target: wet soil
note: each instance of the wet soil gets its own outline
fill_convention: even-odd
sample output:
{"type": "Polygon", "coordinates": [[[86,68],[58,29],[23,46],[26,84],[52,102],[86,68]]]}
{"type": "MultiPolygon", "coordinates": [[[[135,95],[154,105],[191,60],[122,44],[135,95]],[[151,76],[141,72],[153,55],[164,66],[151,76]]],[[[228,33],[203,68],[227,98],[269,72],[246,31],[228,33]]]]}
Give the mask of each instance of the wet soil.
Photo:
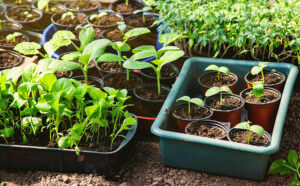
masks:
{"type": "Polygon", "coordinates": [[[265,89],[264,95],[262,97],[258,98],[253,95],[252,90],[251,90],[248,95],[247,92],[244,99],[248,102],[253,103],[269,103],[279,98],[280,95],[276,92],[271,90],[265,89]]]}
{"type": "Polygon", "coordinates": [[[137,86],[141,84],[141,80],[137,77],[130,74],[129,81],[127,81],[126,76],[126,74],[114,74],[109,77],[105,78],[104,82],[105,86],[111,87],[117,89],[132,89],[137,86]]]}
{"type": "Polygon", "coordinates": [[[158,94],[158,90],[157,87],[141,87],[143,88],[139,88],[136,93],[141,97],[148,100],[165,100],[169,93],[169,91],[163,88],[161,88],[161,93],[160,97],[158,94]]]}
{"type": "MultiPolygon", "coordinates": [[[[283,79],[283,77],[276,73],[268,72],[264,74],[265,81],[265,85],[271,85],[276,84],[282,81],[283,79]]],[[[261,73],[258,74],[254,76],[252,74],[248,75],[247,79],[252,83],[255,82],[259,81],[263,81],[263,79],[261,73]]]]}
{"type": "MultiPolygon", "coordinates": [[[[161,77],[164,78],[174,77],[177,73],[171,66],[165,65],[164,65],[161,70],[161,77]]],[[[155,71],[151,68],[146,68],[148,69],[142,69],[142,72],[147,75],[152,77],[156,77],[156,75],[155,71]]]]}
{"type": "Polygon", "coordinates": [[[61,17],[57,20],[55,21],[59,24],[67,26],[73,26],[82,25],[86,23],[86,16],[82,14],[75,14],[77,13],[74,14],[75,18],[73,19],[69,19],[71,20],[67,19],[69,18],[61,19],[61,17]]]}
{"type": "MultiPolygon", "coordinates": [[[[110,40],[115,41],[123,41],[123,37],[124,37],[121,31],[117,28],[114,29],[109,31],[105,33],[104,32],[104,37],[110,40]]],[[[129,30],[130,29],[125,29],[124,33],[128,32],[129,30]]]]}
{"type": "Polygon", "coordinates": [[[80,3],[80,1],[72,1],[72,2],[67,4],[66,8],[74,10],[89,10],[93,9],[98,8],[98,4],[94,1],[85,0],[80,3]]]}
{"type": "Polygon", "coordinates": [[[212,99],[206,100],[208,101],[206,103],[208,107],[219,110],[232,110],[237,108],[241,106],[242,105],[242,101],[239,98],[231,96],[223,96],[222,104],[220,104],[220,98],[218,97],[213,97],[212,99]]]}
{"type": "Polygon", "coordinates": [[[146,16],[145,14],[145,22],[143,22],[143,18],[142,15],[137,15],[139,16],[134,16],[125,20],[126,25],[128,25],[128,26],[137,28],[138,27],[151,27],[156,20],[155,18],[151,16],[146,16]]]}
{"type": "Polygon", "coordinates": [[[194,105],[191,105],[190,109],[190,113],[188,113],[188,105],[186,104],[187,105],[178,106],[173,112],[174,114],[180,118],[195,120],[193,119],[199,119],[208,117],[210,115],[210,111],[208,109],[194,105]]]}
{"type": "Polygon", "coordinates": [[[0,45],[2,46],[13,47],[17,45],[19,43],[28,41],[26,38],[21,35],[22,36],[19,36],[15,37],[15,42],[12,41],[14,40],[7,41],[6,39],[6,35],[0,35],[0,45]]]}
{"type": "Polygon", "coordinates": [[[103,26],[111,26],[115,25],[122,20],[120,17],[115,14],[107,14],[109,15],[105,15],[101,16],[100,21],[99,23],[99,18],[97,17],[92,20],[88,20],[94,25],[103,26]]]}
{"type": "Polygon", "coordinates": [[[205,124],[201,125],[189,125],[187,129],[188,132],[193,135],[205,137],[216,139],[221,138],[226,136],[226,131],[223,129],[219,127],[215,126],[208,126],[211,124],[204,125],[205,124]]]}
{"type": "Polygon", "coordinates": [[[24,7],[20,7],[20,8],[11,9],[8,13],[8,17],[9,17],[14,20],[16,21],[20,21],[27,22],[37,20],[40,16],[40,14],[35,11],[32,10],[34,9],[24,7]],[[30,14],[32,14],[32,17],[29,17],[24,14],[26,11],[30,14]]]}
{"type": "Polygon", "coordinates": [[[131,14],[136,10],[142,9],[143,7],[144,6],[140,3],[136,1],[129,1],[128,5],[126,5],[125,1],[124,3],[120,3],[112,7],[113,10],[119,13],[127,14],[131,14]]]}
{"type": "MultiPolygon", "coordinates": [[[[235,130],[230,133],[230,137],[233,142],[241,143],[246,144],[248,144],[248,131],[242,130],[235,130]]],[[[251,131],[250,134],[250,143],[251,145],[262,146],[266,145],[270,142],[269,141],[266,136],[260,136],[260,135],[255,133],[251,131]]]]}
{"type": "Polygon", "coordinates": [[[218,86],[216,87],[227,86],[233,84],[236,80],[236,78],[232,75],[226,76],[228,75],[222,74],[220,74],[220,78],[218,81],[217,73],[208,73],[200,78],[200,82],[205,85],[211,87],[218,86]]]}
{"type": "Polygon", "coordinates": [[[0,68],[7,68],[12,67],[18,64],[19,62],[19,57],[16,56],[16,55],[9,53],[0,53],[0,68]]]}
{"type": "Polygon", "coordinates": [[[114,62],[112,63],[98,63],[99,68],[100,68],[105,71],[108,72],[113,73],[126,72],[126,68],[125,70],[124,68],[120,67],[118,62],[114,62]]]}

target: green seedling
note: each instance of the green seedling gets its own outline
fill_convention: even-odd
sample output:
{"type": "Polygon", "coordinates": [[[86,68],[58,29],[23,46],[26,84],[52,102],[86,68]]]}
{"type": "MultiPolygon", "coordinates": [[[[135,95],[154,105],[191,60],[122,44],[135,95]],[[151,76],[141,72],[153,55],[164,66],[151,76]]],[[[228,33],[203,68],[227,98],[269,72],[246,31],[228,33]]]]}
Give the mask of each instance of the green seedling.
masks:
{"type": "Polygon", "coordinates": [[[3,24],[7,21],[5,20],[0,19],[0,30],[2,30],[3,26],[3,24]]]}
{"type": "Polygon", "coordinates": [[[135,14],[142,13],[143,22],[144,24],[146,20],[145,19],[145,12],[147,12],[153,9],[150,7],[144,7],[143,9],[139,10],[135,10],[133,13],[135,14]]]}
{"type": "Polygon", "coordinates": [[[13,34],[9,34],[6,36],[6,40],[8,41],[12,41],[14,44],[16,40],[16,37],[23,36],[23,34],[19,32],[14,32],[13,34]]]}
{"type": "Polygon", "coordinates": [[[91,21],[95,19],[98,19],[98,24],[101,25],[101,17],[109,14],[106,12],[99,12],[101,13],[91,15],[90,18],[91,21]]]}
{"type": "Polygon", "coordinates": [[[292,182],[291,181],[290,186],[299,186],[300,184],[300,169],[299,171],[300,165],[299,156],[296,151],[290,150],[287,157],[287,161],[283,159],[280,159],[273,161],[268,172],[268,175],[279,174],[282,176],[287,175],[294,173],[294,178],[292,182]]]}
{"type": "Polygon", "coordinates": [[[190,107],[191,103],[192,103],[200,107],[204,107],[204,103],[203,100],[202,100],[199,98],[191,98],[188,96],[184,96],[176,100],[176,102],[181,101],[186,101],[188,104],[188,114],[190,114],[190,107]]]}
{"type": "Polygon", "coordinates": [[[226,92],[232,95],[233,95],[233,93],[230,88],[226,86],[221,86],[223,87],[213,87],[207,90],[205,94],[206,97],[209,97],[215,95],[219,93],[220,95],[220,105],[222,105],[223,101],[223,92],[226,92]]]}
{"type": "Polygon", "coordinates": [[[24,15],[26,15],[27,18],[33,18],[33,15],[27,11],[26,12],[25,10],[24,15]]]}
{"type": "Polygon", "coordinates": [[[254,82],[253,85],[253,89],[252,91],[254,96],[258,98],[261,98],[264,94],[264,82],[262,81],[258,81],[260,82],[254,82]]]}
{"type": "Polygon", "coordinates": [[[229,68],[223,66],[219,67],[216,65],[209,65],[205,70],[205,71],[210,70],[217,71],[217,77],[219,81],[220,79],[220,73],[223,73],[227,75],[227,76],[230,75],[230,71],[229,68]]]}
{"type": "Polygon", "coordinates": [[[263,81],[262,81],[264,84],[265,80],[263,70],[269,63],[270,62],[259,62],[259,65],[258,66],[254,66],[251,70],[251,74],[253,75],[257,75],[257,74],[261,73],[263,81]]]}
{"type": "Polygon", "coordinates": [[[18,0],[18,4],[21,5],[22,4],[22,0],[18,0]]]}
{"type": "Polygon", "coordinates": [[[125,0],[125,3],[128,7],[129,3],[129,0],[125,0]]]}
{"type": "Polygon", "coordinates": [[[73,12],[65,12],[64,14],[63,12],[61,19],[63,19],[63,20],[67,18],[68,23],[70,23],[70,20],[72,20],[76,17],[75,16],[73,12]]]}
{"type": "Polygon", "coordinates": [[[24,55],[39,55],[45,59],[46,58],[51,58],[51,57],[53,54],[59,47],[54,45],[50,42],[48,42],[44,45],[44,49],[46,52],[46,54],[44,54],[39,50],[42,48],[40,44],[33,42],[21,42],[23,43],[18,43],[14,48],[14,50],[24,55]]]}
{"type": "Polygon", "coordinates": [[[237,124],[234,128],[246,130],[248,131],[248,144],[250,144],[250,141],[251,131],[261,136],[264,136],[265,134],[265,130],[263,129],[264,128],[258,125],[254,125],[250,126],[251,122],[249,121],[245,121],[247,122],[244,122],[237,124]]]}
{"type": "Polygon", "coordinates": [[[117,22],[118,28],[122,33],[123,37],[125,33],[124,33],[126,29],[126,25],[125,22],[121,21],[123,22],[117,22]]]}
{"type": "MultiPolygon", "coordinates": [[[[50,0],[38,0],[37,3],[37,7],[40,11],[41,10],[45,9],[46,12],[49,12],[49,4],[50,0]]],[[[53,8],[55,8],[54,6],[53,8]]]]}

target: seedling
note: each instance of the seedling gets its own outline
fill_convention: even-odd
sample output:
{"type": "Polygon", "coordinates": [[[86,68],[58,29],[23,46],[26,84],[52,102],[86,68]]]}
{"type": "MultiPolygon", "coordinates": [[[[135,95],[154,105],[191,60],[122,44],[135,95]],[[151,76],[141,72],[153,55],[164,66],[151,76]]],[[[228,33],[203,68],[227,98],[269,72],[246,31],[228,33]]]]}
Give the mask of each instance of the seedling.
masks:
{"type": "Polygon", "coordinates": [[[251,122],[249,121],[245,121],[247,122],[244,122],[237,124],[234,128],[246,130],[248,131],[248,144],[250,144],[250,140],[251,132],[253,132],[261,136],[264,136],[265,134],[265,130],[263,129],[264,128],[258,125],[254,125],[250,126],[251,122]]]}
{"type": "Polygon", "coordinates": [[[14,44],[16,40],[16,37],[22,36],[23,34],[19,32],[14,32],[13,34],[9,34],[6,36],[6,40],[8,41],[12,41],[14,44]]]}
{"type": "Polygon", "coordinates": [[[269,63],[270,62],[259,62],[259,65],[258,66],[254,66],[251,70],[251,74],[254,75],[258,75],[256,74],[261,73],[263,81],[262,81],[264,84],[265,80],[263,70],[269,63]]]}
{"type": "MultiPolygon", "coordinates": [[[[38,9],[43,10],[44,8],[46,12],[49,12],[49,4],[50,0],[38,0],[37,3],[37,5],[38,9]]],[[[55,8],[54,6],[53,8],[55,8]]]]}
{"type": "Polygon", "coordinates": [[[7,21],[5,20],[0,19],[0,30],[2,30],[3,26],[3,24],[7,21]]]}
{"type": "Polygon", "coordinates": [[[209,65],[205,70],[205,71],[210,70],[217,71],[217,77],[219,81],[220,79],[220,73],[223,73],[227,75],[227,76],[230,75],[230,71],[229,68],[223,66],[219,67],[216,65],[209,65]]]}
{"type": "Polygon", "coordinates": [[[46,51],[46,54],[41,53],[43,52],[38,51],[42,48],[40,44],[33,42],[24,42],[17,44],[14,48],[14,50],[24,55],[39,55],[44,58],[51,58],[52,54],[58,49],[58,47],[53,45],[51,42],[47,42],[44,46],[44,50],[46,51]]]}
{"type": "Polygon", "coordinates": [[[188,114],[190,114],[190,104],[193,103],[196,105],[198,105],[200,107],[204,107],[204,103],[203,100],[202,100],[199,98],[191,98],[188,96],[184,96],[176,100],[176,102],[181,101],[186,101],[188,104],[188,114]]]}
{"type": "Polygon", "coordinates": [[[100,26],[101,22],[101,17],[105,15],[109,15],[108,14],[107,12],[101,12],[98,14],[94,14],[90,16],[90,19],[91,21],[98,18],[98,23],[100,26]]]}
{"type": "Polygon", "coordinates": [[[129,0],[125,0],[125,3],[128,7],[129,3],[129,0]]]}
{"type": "Polygon", "coordinates": [[[299,186],[300,184],[300,169],[299,171],[300,165],[299,156],[296,151],[290,150],[288,154],[287,161],[283,159],[280,159],[273,161],[268,172],[268,175],[279,174],[282,176],[287,175],[294,173],[294,178],[292,182],[291,181],[290,186],[299,186]]]}
{"type": "Polygon", "coordinates": [[[145,12],[152,10],[152,8],[150,7],[144,7],[143,9],[134,11],[133,13],[135,14],[142,13],[143,22],[144,24],[146,20],[145,19],[145,12]]]}
{"type": "Polygon", "coordinates": [[[264,82],[262,81],[258,81],[260,82],[254,82],[253,85],[253,89],[252,91],[254,96],[258,98],[262,97],[264,94],[264,82]]]}
{"type": "Polygon", "coordinates": [[[32,18],[34,16],[32,14],[27,11],[26,12],[25,10],[24,15],[26,15],[27,18],[32,18]]]}
{"type": "Polygon", "coordinates": [[[125,22],[117,22],[118,26],[118,28],[122,33],[123,37],[124,35],[124,33],[126,29],[126,26],[125,22]]]}
{"type": "Polygon", "coordinates": [[[70,20],[72,20],[76,17],[75,16],[73,12],[65,12],[64,14],[63,12],[61,19],[63,19],[63,20],[67,18],[68,23],[70,23],[70,20]]]}
{"type": "Polygon", "coordinates": [[[209,97],[217,94],[220,93],[220,105],[222,105],[223,101],[223,92],[226,92],[232,95],[233,95],[233,94],[230,88],[226,86],[221,86],[223,87],[213,87],[207,90],[205,94],[206,97],[209,97]]]}

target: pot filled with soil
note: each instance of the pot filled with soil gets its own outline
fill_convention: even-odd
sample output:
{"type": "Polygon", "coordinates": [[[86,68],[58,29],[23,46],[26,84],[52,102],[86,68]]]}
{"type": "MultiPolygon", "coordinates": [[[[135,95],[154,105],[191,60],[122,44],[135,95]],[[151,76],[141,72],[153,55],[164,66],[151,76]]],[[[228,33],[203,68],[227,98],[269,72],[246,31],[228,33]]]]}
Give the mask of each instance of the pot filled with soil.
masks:
{"type": "Polygon", "coordinates": [[[18,31],[22,30],[23,26],[19,23],[6,20],[2,20],[2,22],[0,24],[0,31],[18,31]]]}
{"type": "MultiPolygon", "coordinates": [[[[167,86],[170,86],[170,88],[175,81],[176,81],[176,77],[178,76],[179,72],[178,68],[174,65],[170,64],[167,64],[163,66],[161,70],[161,83],[167,86]]],[[[141,69],[141,75],[142,75],[145,82],[156,83],[157,81],[157,77],[155,71],[151,68],[147,68],[145,69],[141,69]]]]}
{"type": "Polygon", "coordinates": [[[218,79],[217,72],[209,72],[199,76],[198,81],[199,86],[200,84],[200,91],[203,97],[205,96],[205,92],[210,88],[215,86],[219,87],[224,86],[228,86],[232,91],[233,92],[235,91],[237,80],[238,82],[238,77],[233,73],[231,73],[228,75],[221,73],[220,72],[219,81],[218,79]]]}
{"type": "Polygon", "coordinates": [[[109,29],[116,28],[117,26],[117,22],[119,22],[123,21],[123,19],[122,15],[119,14],[114,12],[102,11],[101,12],[97,14],[93,14],[89,16],[88,17],[87,19],[88,23],[93,25],[94,27],[99,28],[103,30],[107,30],[109,29]]]}
{"type": "Polygon", "coordinates": [[[35,8],[28,6],[22,6],[18,7],[13,7],[6,11],[5,16],[6,19],[13,22],[17,22],[21,24],[22,24],[23,28],[29,30],[40,29],[40,20],[41,20],[43,16],[43,12],[35,8]]]}
{"type": "Polygon", "coordinates": [[[185,128],[185,132],[186,134],[198,136],[221,140],[226,138],[227,134],[228,133],[226,128],[224,125],[217,121],[211,120],[199,120],[188,124],[185,128]]]}
{"type": "Polygon", "coordinates": [[[254,95],[253,92],[253,88],[249,88],[241,92],[240,95],[245,101],[246,117],[245,119],[248,120],[252,121],[254,123],[261,125],[266,131],[271,132],[272,132],[279,104],[281,97],[281,93],[277,90],[269,87],[265,87],[264,94],[263,96],[259,98],[254,95]]]}
{"type": "Polygon", "coordinates": [[[230,126],[233,127],[237,124],[241,122],[242,110],[243,107],[245,103],[243,99],[239,96],[238,95],[224,94],[222,96],[222,103],[220,100],[220,94],[218,94],[205,98],[205,105],[211,109],[214,113],[212,117],[212,119],[223,122],[230,122],[230,126]]]}
{"type": "MultiPolygon", "coordinates": [[[[96,77],[92,76],[88,76],[88,85],[93,85],[98,88],[103,88],[104,84],[102,80],[96,77]]],[[[71,78],[76,80],[80,82],[81,83],[85,83],[84,76],[73,76],[75,77],[71,77],[71,78]]]]}
{"type": "Polygon", "coordinates": [[[1,50],[0,53],[0,70],[8,69],[14,67],[19,66],[23,61],[23,57],[18,53],[13,51],[5,50],[1,50]]]}
{"type": "Polygon", "coordinates": [[[188,103],[184,103],[182,104],[176,105],[172,110],[172,115],[175,119],[176,124],[179,132],[184,133],[185,133],[185,129],[188,124],[195,121],[200,120],[206,120],[211,118],[213,114],[213,111],[207,107],[201,107],[197,105],[193,104],[190,105],[190,112],[188,112],[188,103]]]}
{"type": "Polygon", "coordinates": [[[101,5],[100,5],[99,1],[95,0],[76,0],[74,1],[70,1],[66,3],[65,2],[65,6],[67,10],[67,11],[76,12],[80,12],[84,13],[88,15],[98,11],[99,10],[101,5]]]}
{"type": "Polygon", "coordinates": [[[155,15],[145,13],[143,17],[143,14],[137,14],[129,16],[124,20],[126,25],[129,27],[127,28],[134,28],[145,27],[152,31],[152,32],[156,32],[157,26],[158,25],[153,25],[157,18],[157,16],[153,16],[155,15]]]}
{"type": "Polygon", "coordinates": [[[129,16],[129,15],[133,14],[134,11],[142,9],[144,6],[144,4],[140,1],[134,0],[130,0],[128,1],[128,5],[126,5],[126,0],[119,0],[110,4],[109,9],[115,12],[117,12],[121,14],[121,15],[125,17],[125,16],[129,16]]]}
{"type": "Polygon", "coordinates": [[[72,30],[76,28],[76,26],[81,25],[83,25],[87,23],[86,18],[88,17],[83,13],[77,12],[73,13],[71,12],[68,12],[64,13],[54,14],[51,18],[52,23],[54,23],[56,31],[57,30],[72,30]]]}
{"type": "Polygon", "coordinates": [[[15,0],[3,0],[3,2],[7,7],[7,9],[18,6],[32,6],[32,1],[28,0],[21,0],[23,1],[15,0]]]}
{"type": "Polygon", "coordinates": [[[98,62],[100,63],[96,63],[96,66],[99,72],[99,75],[102,77],[106,76],[104,75],[119,73],[126,72],[126,69],[120,66],[118,62],[104,63],[98,62]]]}
{"type": "Polygon", "coordinates": [[[30,40],[28,36],[18,32],[8,31],[0,31],[0,48],[3,48],[8,50],[12,50],[18,43],[27,42],[30,40]]]}
{"type": "MultiPolygon", "coordinates": [[[[282,92],[283,90],[286,78],[285,75],[280,72],[276,71],[269,71],[265,70],[263,71],[265,83],[264,84],[265,87],[269,87],[274,88],[282,92]]],[[[262,75],[261,73],[254,75],[250,74],[252,73],[250,72],[245,75],[244,80],[246,81],[248,89],[249,88],[251,88],[253,82],[263,81],[262,75]]]]}

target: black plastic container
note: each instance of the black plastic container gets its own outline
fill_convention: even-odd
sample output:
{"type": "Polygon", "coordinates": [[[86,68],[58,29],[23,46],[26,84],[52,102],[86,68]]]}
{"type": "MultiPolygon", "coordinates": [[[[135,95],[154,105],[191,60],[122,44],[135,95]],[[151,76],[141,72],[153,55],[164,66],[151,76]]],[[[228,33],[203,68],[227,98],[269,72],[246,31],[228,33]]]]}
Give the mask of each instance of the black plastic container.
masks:
{"type": "MultiPolygon", "coordinates": [[[[102,80],[96,77],[92,76],[88,76],[88,80],[90,80],[94,82],[92,85],[94,85],[98,88],[103,88],[104,84],[102,80]]],[[[84,76],[73,76],[75,77],[71,77],[71,78],[76,80],[79,81],[84,81],[85,77],[84,79],[84,76]]]]}
{"type": "MultiPolygon", "coordinates": [[[[121,14],[124,18],[131,15],[133,14],[127,13],[122,13],[118,12],[113,8],[118,4],[120,4],[125,2],[125,0],[118,0],[114,2],[113,2],[109,5],[109,9],[113,11],[121,14]]],[[[129,3],[134,2],[141,4],[141,8],[139,9],[142,9],[145,5],[142,1],[136,0],[129,0],[129,3]]]]}
{"type": "Polygon", "coordinates": [[[1,49],[0,54],[5,53],[10,53],[18,57],[19,59],[18,63],[12,66],[8,67],[0,67],[0,71],[1,70],[12,68],[18,66],[22,63],[24,59],[21,54],[18,53],[14,51],[6,50],[2,50],[1,49]]]}

